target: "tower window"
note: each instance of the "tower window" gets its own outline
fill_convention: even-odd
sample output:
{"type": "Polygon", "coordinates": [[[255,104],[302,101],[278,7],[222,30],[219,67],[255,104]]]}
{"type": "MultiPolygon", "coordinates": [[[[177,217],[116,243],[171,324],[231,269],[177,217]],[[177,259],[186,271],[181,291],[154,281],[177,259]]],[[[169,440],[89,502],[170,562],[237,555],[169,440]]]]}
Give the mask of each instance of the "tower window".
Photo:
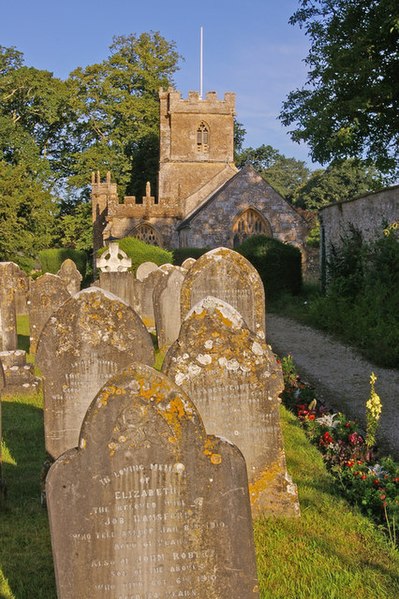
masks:
{"type": "Polygon", "coordinates": [[[201,122],[197,130],[197,151],[200,153],[205,153],[209,151],[209,130],[207,125],[203,122],[201,122]]]}

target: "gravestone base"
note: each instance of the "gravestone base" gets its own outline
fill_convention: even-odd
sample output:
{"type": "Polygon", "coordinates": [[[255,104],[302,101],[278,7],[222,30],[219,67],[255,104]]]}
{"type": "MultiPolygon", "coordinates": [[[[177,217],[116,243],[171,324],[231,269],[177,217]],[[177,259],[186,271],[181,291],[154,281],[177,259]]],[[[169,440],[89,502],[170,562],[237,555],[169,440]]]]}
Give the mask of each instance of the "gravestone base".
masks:
{"type": "Polygon", "coordinates": [[[12,351],[4,351],[0,352],[0,360],[3,366],[5,381],[5,386],[2,394],[25,393],[36,393],[40,387],[40,379],[34,376],[34,364],[26,364],[26,352],[22,350],[14,350],[12,351]]]}

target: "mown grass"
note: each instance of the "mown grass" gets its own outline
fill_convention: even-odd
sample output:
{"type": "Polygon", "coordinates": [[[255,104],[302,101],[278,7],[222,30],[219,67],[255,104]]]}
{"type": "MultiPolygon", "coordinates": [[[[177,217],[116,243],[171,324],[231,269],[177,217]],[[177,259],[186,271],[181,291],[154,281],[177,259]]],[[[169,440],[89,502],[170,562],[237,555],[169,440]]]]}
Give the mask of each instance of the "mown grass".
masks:
{"type": "MultiPolygon", "coordinates": [[[[369,521],[351,508],[337,495],[334,481],[325,469],[320,454],[311,445],[294,417],[282,407],[282,421],[289,470],[298,485],[302,515],[299,519],[261,518],[254,523],[261,599],[343,599],[348,598],[386,599],[399,597],[399,555],[369,521]]],[[[6,447],[4,470],[8,486],[8,499],[0,514],[0,597],[4,599],[56,599],[47,514],[40,504],[40,472],[45,457],[43,435],[42,396],[30,397],[8,397],[3,402],[3,434],[6,447]]]]}

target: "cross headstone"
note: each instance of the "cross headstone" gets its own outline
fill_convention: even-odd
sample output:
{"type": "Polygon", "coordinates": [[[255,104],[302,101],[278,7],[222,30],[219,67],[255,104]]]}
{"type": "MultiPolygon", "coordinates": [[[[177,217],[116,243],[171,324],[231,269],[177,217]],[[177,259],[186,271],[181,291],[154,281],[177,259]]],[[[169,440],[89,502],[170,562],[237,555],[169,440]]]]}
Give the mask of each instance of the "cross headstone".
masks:
{"type": "Polygon", "coordinates": [[[180,301],[181,289],[185,276],[185,271],[181,268],[175,267],[158,280],[155,286],[153,294],[153,300],[155,323],[159,350],[164,351],[177,339],[179,333],[181,321],[181,316],[180,301]]]}
{"type": "Polygon", "coordinates": [[[221,247],[210,251],[200,257],[188,272],[182,287],[181,298],[182,321],[193,306],[206,296],[212,296],[220,298],[238,310],[251,330],[264,339],[265,335],[265,298],[263,284],[257,271],[248,260],[233,250],[221,247]]]}
{"type": "Polygon", "coordinates": [[[164,375],[147,366],[134,364],[108,381],[91,405],[83,423],[78,448],[68,451],[55,462],[49,472],[46,486],[58,599],[145,598],[250,599],[259,598],[245,462],[235,446],[219,438],[207,435],[194,405],[186,395],[164,375]]]}
{"type": "Polygon", "coordinates": [[[82,276],[73,260],[67,258],[62,264],[57,274],[64,282],[69,293],[73,295],[79,292],[80,290],[82,280],[82,276]]]}
{"type": "Polygon", "coordinates": [[[169,349],[164,360],[163,371],[190,396],[199,411],[208,433],[219,435],[237,445],[246,459],[250,486],[250,496],[253,513],[279,514],[292,516],[299,513],[299,509],[296,488],[287,473],[279,415],[279,395],[283,389],[282,371],[269,347],[247,327],[241,315],[228,304],[217,298],[206,297],[191,310],[182,324],[178,340],[169,349]]]}
{"type": "Polygon", "coordinates": [[[30,327],[30,353],[35,354],[37,350],[37,344],[42,330],[49,317],[66,301],[72,296],[68,291],[65,283],[60,276],[49,273],[48,272],[31,282],[28,298],[28,303],[30,327]]]}
{"type": "Polygon", "coordinates": [[[151,338],[138,315],[126,304],[111,294],[96,288],[88,288],[72,297],[55,312],[47,322],[42,332],[38,345],[36,363],[39,367],[43,376],[44,392],[44,415],[46,450],[54,459],[66,450],[77,445],[79,433],[84,416],[91,401],[102,386],[110,377],[131,362],[136,360],[148,364],[154,364],[154,352],[151,338]]]}
{"type": "Polygon", "coordinates": [[[108,247],[106,251],[96,260],[96,266],[100,271],[105,272],[125,272],[130,268],[132,264],[132,260],[127,255],[124,251],[119,248],[119,244],[116,242],[111,242],[108,247]]]}

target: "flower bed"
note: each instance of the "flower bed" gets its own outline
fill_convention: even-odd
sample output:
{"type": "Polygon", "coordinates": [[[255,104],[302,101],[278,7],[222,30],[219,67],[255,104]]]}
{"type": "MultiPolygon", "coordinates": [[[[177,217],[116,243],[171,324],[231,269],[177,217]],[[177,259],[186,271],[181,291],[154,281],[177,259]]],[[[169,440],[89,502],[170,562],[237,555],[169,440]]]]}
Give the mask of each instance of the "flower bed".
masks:
{"type": "Polygon", "coordinates": [[[372,373],[370,381],[371,387],[370,396],[366,403],[367,430],[363,431],[355,420],[348,420],[344,414],[331,412],[317,400],[314,389],[298,376],[292,357],[288,355],[281,359],[285,385],[282,396],[283,404],[297,415],[312,442],[319,448],[329,470],[336,478],[343,493],[349,501],[356,505],[379,525],[383,526],[392,542],[396,543],[396,524],[399,520],[399,465],[389,457],[378,457],[378,452],[375,446],[375,436],[381,411],[381,402],[375,391],[376,378],[372,373]]]}

